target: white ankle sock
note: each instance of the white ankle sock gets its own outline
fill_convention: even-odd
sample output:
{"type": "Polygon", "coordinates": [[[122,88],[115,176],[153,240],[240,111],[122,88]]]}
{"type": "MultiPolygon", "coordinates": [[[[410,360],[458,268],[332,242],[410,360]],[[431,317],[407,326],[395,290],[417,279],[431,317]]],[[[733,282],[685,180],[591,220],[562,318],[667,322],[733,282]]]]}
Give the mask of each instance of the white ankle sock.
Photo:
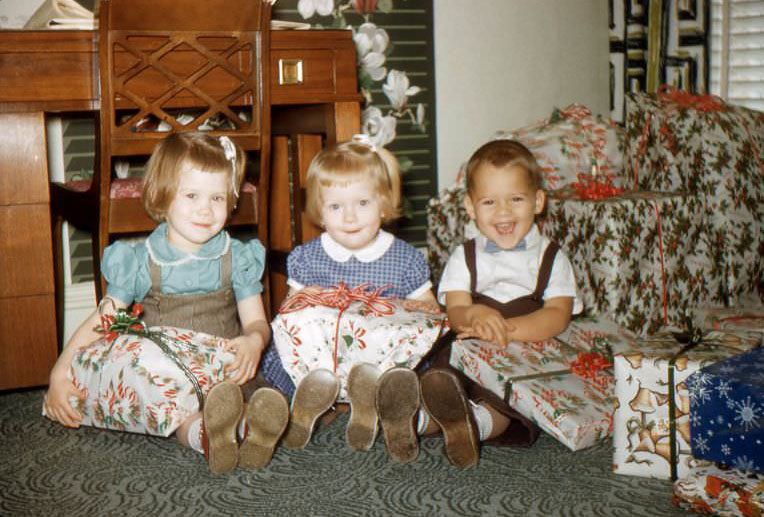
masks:
{"type": "Polygon", "coordinates": [[[202,443],[201,434],[202,418],[198,418],[193,422],[192,422],[188,428],[188,432],[187,439],[190,447],[194,450],[204,455],[204,451],[202,443]]]}
{"type": "Polygon", "coordinates": [[[239,424],[238,429],[238,437],[243,441],[246,437],[245,433],[246,431],[246,425],[247,427],[246,417],[242,417],[239,424]]]}
{"type": "Polygon", "coordinates": [[[430,421],[430,417],[428,413],[422,408],[418,409],[417,428],[417,434],[422,435],[427,428],[430,421]]]}
{"type": "Polygon", "coordinates": [[[480,441],[484,441],[492,433],[493,423],[492,416],[487,408],[470,400],[473,415],[477,424],[480,441]]]}

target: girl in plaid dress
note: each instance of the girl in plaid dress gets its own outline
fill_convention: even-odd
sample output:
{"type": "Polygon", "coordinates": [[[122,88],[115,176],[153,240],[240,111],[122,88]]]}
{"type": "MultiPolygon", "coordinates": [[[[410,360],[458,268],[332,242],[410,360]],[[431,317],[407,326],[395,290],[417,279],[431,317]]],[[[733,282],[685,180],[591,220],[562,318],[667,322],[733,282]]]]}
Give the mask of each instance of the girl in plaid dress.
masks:
{"type": "MultiPolygon", "coordinates": [[[[398,162],[390,152],[372,144],[366,135],[356,135],[352,140],[323,151],[316,156],[308,169],[306,212],[309,218],[324,230],[319,237],[296,248],[289,254],[287,262],[289,297],[299,293],[315,293],[344,284],[351,289],[363,286],[368,290],[380,290],[382,296],[408,300],[408,307],[435,311],[439,310],[433,294],[429,268],[423,254],[414,247],[382,229],[382,225],[396,219],[400,214],[401,178],[398,162]]],[[[317,418],[334,404],[339,391],[339,381],[330,370],[314,370],[303,379],[297,389],[284,369],[275,346],[271,346],[264,355],[261,370],[266,380],[293,398],[293,412],[284,442],[288,447],[301,448],[307,444],[317,418]]],[[[354,448],[364,450],[370,448],[376,433],[375,386],[380,373],[376,365],[364,363],[353,366],[347,381],[351,410],[348,441],[354,448]]]]}

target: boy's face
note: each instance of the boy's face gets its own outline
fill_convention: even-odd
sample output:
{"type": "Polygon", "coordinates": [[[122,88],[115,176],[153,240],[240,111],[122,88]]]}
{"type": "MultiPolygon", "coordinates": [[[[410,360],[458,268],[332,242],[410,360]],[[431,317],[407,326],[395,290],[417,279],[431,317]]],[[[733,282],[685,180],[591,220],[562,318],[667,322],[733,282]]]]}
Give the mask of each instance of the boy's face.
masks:
{"type": "Polygon", "coordinates": [[[483,164],[474,171],[473,187],[464,200],[466,210],[484,236],[493,241],[502,249],[512,249],[523,239],[533,226],[536,215],[542,212],[546,196],[543,191],[532,187],[526,171],[519,167],[496,167],[490,164],[483,164]]]}

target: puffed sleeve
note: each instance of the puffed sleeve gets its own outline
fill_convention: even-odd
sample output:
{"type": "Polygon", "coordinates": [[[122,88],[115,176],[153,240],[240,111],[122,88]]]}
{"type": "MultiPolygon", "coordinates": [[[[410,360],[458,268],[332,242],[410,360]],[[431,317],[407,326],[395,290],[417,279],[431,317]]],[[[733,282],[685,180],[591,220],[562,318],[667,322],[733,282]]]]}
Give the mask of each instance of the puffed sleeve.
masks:
{"type": "Polygon", "coordinates": [[[288,278],[287,282],[290,287],[298,290],[304,287],[315,284],[309,277],[310,266],[305,246],[301,245],[292,250],[288,255],[287,260],[287,274],[288,278]]]}
{"type": "Polygon", "coordinates": [[[233,256],[232,273],[232,282],[237,302],[255,295],[262,293],[263,287],[261,280],[264,270],[265,264],[265,249],[258,239],[253,239],[245,243],[232,238],[232,252],[233,256]]]}
{"type": "Polygon", "coordinates": [[[464,249],[464,245],[459,245],[450,256],[442,273],[438,289],[438,302],[445,305],[445,294],[450,291],[463,291],[470,292],[470,278],[469,271],[466,264],[464,249]]]}
{"type": "Polygon", "coordinates": [[[432,283],[430,277],[430,271],[426,260],[424,254],[409,244],[410,248],[410,258],[407,265],[403,271],[403,280],[402,284],[406,293],[406,298],[417,298],[425,293],[427,290],[432,288],[432,283]]]}
{"type": "Polygon", "coordinates": [[[579,314],[583,309],[583,303],[577,289],[577,284],[573,268],[567,256],[560,250],[556,255],[548,284],[543,296],[544,300],[557,297],[573,297],[574,301],[573,314],[579,314]]]}
{"type": "Polygon", "coordinates": [[[144,246],[132,245],[121,241],[117,241],[105,249],[101,264],[101,270],[107,283],[107,295],[129,305],[135,301],[140,301],[144,298],[150,287],[150,276],[148,272],[147,259],[144,246]]]}

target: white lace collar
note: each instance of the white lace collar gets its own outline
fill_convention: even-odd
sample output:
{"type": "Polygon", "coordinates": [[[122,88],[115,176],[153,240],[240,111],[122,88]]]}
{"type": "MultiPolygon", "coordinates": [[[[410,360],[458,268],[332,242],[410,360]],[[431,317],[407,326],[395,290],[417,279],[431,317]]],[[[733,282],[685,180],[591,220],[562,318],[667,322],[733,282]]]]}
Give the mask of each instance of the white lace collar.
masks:
{"type": "Polygon", "coordinates": [[[362,262],[371,262],[380,258],[390,247],[394,241],[394,236],[390,233],[383,230],[380,230],[376,238],[370,244],[359,250],[349,250],[337,242],[326,232],[322,233],[320,238],[322,247],[327,254],[334,260],[338,262],[347,262],[352,256],[362,262]]]}
{"type": "Polygon", "coordinates": [[[176,249],[170,245],[167,239],[167,223],[162,222],[149,236],[145,241],[147,251],[153,262],[160,266],[176,266],[191,262],[200,261],[206,261],[218,259],[226,254],[231,245],[231,240],[230,236],[226,231],[222,231],[208,241],[195,253],[186,253],[176,249]]]}

